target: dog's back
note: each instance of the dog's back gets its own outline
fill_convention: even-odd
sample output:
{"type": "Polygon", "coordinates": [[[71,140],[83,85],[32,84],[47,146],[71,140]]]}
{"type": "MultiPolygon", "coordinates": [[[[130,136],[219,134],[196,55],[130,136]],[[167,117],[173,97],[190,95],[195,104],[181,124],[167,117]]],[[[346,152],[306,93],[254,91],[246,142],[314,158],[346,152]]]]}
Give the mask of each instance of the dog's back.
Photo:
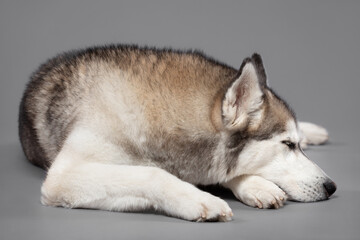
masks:
{"type": "Polygon", "coordinates": [[[59,55],[45,63],[33,74],[25,92],[20,106],[19,125],[19,134],[24,151],[29,161],[43,168],[48,168],[55,157],[75,124],[98,121],[103,121],[102,125],[107,125],[112,132],[117,131],[124,136],[120,139],[125,148],[137,152],[132,143],[133,135],[139,135],[158,139],[164,137],[164,143],[170,135],[175,141],[180,135],[184,142],[184,135],[194,139],[194,136],[205,135],[216,130],[216,122],[220,116],[212,117],[213,105],[222,100],[224,93],[236,74],[236,70],[209,58],[197,52],[186,52],[167,50],[160,50],[119,45],[119,46],[98,47],[59,55]],[[122,109],[114,109],[115,105],[122,109]]]}

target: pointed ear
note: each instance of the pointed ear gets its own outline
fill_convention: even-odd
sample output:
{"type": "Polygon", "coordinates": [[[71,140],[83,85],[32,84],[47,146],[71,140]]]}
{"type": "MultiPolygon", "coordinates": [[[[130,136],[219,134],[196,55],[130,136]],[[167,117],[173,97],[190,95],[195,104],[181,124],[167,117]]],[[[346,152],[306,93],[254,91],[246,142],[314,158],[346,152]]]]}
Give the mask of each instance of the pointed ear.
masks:
{"type": "Polygon", "coordinates": [[[254,53],[251,58],[251,60],[255,67],[259,81],[259,84],[263,87],[268,87],[266,74],[262,59],[260,55],[256,53],[254,53]]]}
{"type": "Polygon", "coordinates": [[[252,58],[246,58],[241,65],[240,70],[238,74],[230,87],[228,88],[222,103],[222,112],[223,122],[226,128],[230,130],[235,129],[240,129],[246,126],[251,119],[258,113],[263,102],[263,91],[261,86],[262,82],[260,80],[255,66],[252,58]]]}

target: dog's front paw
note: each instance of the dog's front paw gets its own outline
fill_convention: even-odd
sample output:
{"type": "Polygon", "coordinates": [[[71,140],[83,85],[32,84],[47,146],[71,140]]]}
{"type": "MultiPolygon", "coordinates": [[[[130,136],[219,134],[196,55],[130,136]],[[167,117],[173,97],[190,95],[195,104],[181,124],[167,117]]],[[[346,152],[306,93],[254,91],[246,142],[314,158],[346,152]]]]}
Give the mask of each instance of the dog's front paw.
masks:
{"type": "Polygon", "coordinates": [[[231,209],[227,203],[223,200],[206,192],[201,191],[197,189],[196,190],[188,193],[178,195],[176,201],[172,204],[173,209],[171,212],[175,211],[173,215],[175,215],[179,217],[187,220],[199,222],[210,221],[221,221],[225,222],[227,221],[231,221],[233,214],[231,209]]]}
{"type": "Polygon", "coordinates": [[[329,137],[328,133],[326,129],[318,125],[312,123],[304,122],[298,122],[298,125],[301,132],[303,136],[303,140],[301,142],[301,146],[306,148],[307,144],[315,145],[319,145],[324,143],[328,141],[329,137]]]}
{"type": "Polygon", "coordinates": [[[273,208],[277,209],[283,206],[283,205],[287,198],[285,193],[279,188],[278,188],[274,183],[273,186],[266,186],[256,187],[249,189],[245,192],[242,194],[241,201],[246,204],[253,207],[262,208],[273,208]]]}
{"type": "Polygon", "coordinates": [[[253,207],[262,208],[278,208],[282,207],[284,203],[287,199],[286,193],[279,188],[279,187],[272,182],[258,176],[246,175],[248,176],[241,176],[231,181],[226,187],[230,187],[236,197],[245,204],[253,207]]]}
{"type": "Polygon", "coordinates": [[[206,196],[200,200],[196,201],[197,208],[200,207],[200,211],[201,213],[199,217],[193,220],[199,221],[197,222],[208,221],[230,221],[232,218],[233,214],[231,209],[225,201],[219,198],[207,193],[205,193],[206,196]]]}

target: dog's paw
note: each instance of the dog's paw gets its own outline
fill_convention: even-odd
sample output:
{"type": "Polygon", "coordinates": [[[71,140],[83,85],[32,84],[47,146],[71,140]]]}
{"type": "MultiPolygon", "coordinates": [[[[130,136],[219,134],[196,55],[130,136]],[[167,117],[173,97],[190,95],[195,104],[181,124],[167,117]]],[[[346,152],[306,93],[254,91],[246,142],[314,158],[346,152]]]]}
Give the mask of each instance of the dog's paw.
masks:
{"type": "Polygon", "coordinates": [[[254,207],[261,208],[273,208],[277,209],[283,206],[283,205],[287,198],[286,194],[278,187],[274,184],[273,185],[264,187],[264,186],[259,187],[255,187],[247,190],[246,192],[242,194],[241,201],[247,205],[254,207]]]}
{"type": "Polygon", "coordinates": [[[303,136],[303,139],[300,143],[303,148],[306,148],[308,144],[313,145],[319,145],[324,143],[328,141],[329,137],[328,133],[326,129],[318,125],[312,123],[304,122],[298,122],[298,125],[301,132],[303,136]]]}
{"type": "Polygon", "coordinates": [[[179,197],[181,202],[178,210],[180,211],[179,216],[180,217],[187,220],[199,222],[210,221],[221,221],[225,222],[227,221],[231,221],[233,214],[231,209],[225,201],[206,192],[199,191],[195,194],[179,197]]]}
{"type": "Polygon", "coordinates": [[[230,221],[232,218],[233,214],[231,209],[225,201],[217,197],[213,196],[210,194],[206,193],[207,196],[201,201],[198,201],[196,204],[198,208],[200,205],[201,212],[200,216],[194,220],[198,221],[230,221]]]}
{"type": "Polygon", "coordinates": [[[278,208],[282,207],[284,203],[287,199],[286,193],[279,188],[276,184],[263,178],[258,176],[242,176],[235,179],[231,181],[231,183],[227,184],[227,187],[230,187],[236,197],[245,204],[253,207],[262,208],[278,208]]]}

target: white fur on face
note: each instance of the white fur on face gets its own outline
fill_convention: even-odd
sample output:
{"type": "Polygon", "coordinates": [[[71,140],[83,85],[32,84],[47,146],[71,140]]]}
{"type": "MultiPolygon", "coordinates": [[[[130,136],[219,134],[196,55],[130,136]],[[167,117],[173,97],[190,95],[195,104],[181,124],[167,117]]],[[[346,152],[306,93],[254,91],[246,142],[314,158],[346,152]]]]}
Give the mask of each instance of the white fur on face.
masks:
{"type": "Polygon", "coordinates": [[[300,137],[296,124],[294,120],[290,120],[287,125],[287,131],[279,135],[274,136],[268,140],[258,141],[252,141],[242,152],[239,157],[238,172],[242,174],[250,174],[259,176],[274,183],[287,193],[289,199],[304,202],[314,201],[326,199],[327,195],[323,185],[329,178],[319,167],[307,158],[299,147],[300,137]],[[290,141],[296,144],[296,148],[292,150],[286,145],[281,142],[285,140],[290,141]]]}

